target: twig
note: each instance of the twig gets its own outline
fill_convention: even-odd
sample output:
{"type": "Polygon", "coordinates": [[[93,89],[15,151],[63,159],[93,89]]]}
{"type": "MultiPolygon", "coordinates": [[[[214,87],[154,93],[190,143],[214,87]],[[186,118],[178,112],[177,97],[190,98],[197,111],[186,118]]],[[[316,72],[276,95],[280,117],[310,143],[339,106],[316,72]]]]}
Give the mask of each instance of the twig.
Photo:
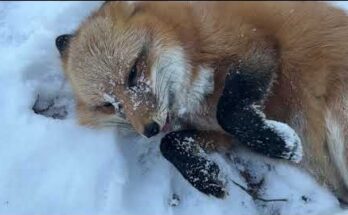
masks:
{"type": "Polygon", "coordinates": [[[241,189],[247,193],[255,200],[259,200],[265,202],[287,202],[288,200],[284,198],[276,199],[265,199],[261,197],[257,196],[258,195],[253,192],[250,192],[250,190],[244,187],[238,183],[232,180],[233,183],[241,189]]]}

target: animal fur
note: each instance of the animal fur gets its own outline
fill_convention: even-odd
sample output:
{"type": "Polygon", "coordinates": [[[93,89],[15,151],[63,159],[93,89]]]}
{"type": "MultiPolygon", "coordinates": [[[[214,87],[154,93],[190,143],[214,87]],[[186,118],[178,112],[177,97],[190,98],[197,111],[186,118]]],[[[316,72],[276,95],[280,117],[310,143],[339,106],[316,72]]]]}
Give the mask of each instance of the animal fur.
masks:
{"type": "Polygon", "coordinates": [[[223,88],[224,79],[229,66],[241,62],[246,62],[277,66],[276,79],[263,107],[268,118],[289,124],[300,135],[305,154],[301,165],[306,169],[321,183],[326,185],[343,200],[348,201],[348,173],[347,168],[348,126],[347,97],[348,59],[348,17],[344,12],[320,2],[136,2],[131,4],[123,2],[107,2],[81,25],[62,54],[63,66],[75,92],[79,119],[82,124],[97,126],[111,125],[130,125],[141,134],[144,126],[149,120],[154,120],[163,127],[168,115],[190,127],[224,133],[216,121],[216,105],[223,88]],[[140,54],[144,49],[146,53],[141,71],[144,78],[141,82],[143,87],[134,93],[126,89],[127,74],[140,54]],[[122,104],[122,111],[105,106],[105,95],[111,96],[113,101],[122,104]],[[135,95],[140,102],[133,101],[135,95]]]}

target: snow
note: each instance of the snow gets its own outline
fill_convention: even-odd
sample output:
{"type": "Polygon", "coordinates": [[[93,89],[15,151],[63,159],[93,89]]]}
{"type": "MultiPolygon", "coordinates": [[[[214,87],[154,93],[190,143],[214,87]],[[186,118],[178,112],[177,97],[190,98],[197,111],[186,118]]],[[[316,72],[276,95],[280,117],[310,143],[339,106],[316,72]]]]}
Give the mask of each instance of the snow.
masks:
{"type": "Polygon", "coordinates": [[[99,6],[101,2],[0,2],[0,54],[1,58],[0,71],[0,99],[2,103],[0,110],[0,214],[202,214],[280,214],[284,215],[307,214],[331,214],[335,211],[340,211],[337,199],[328,191],[321,187],[306,173],[285,163],[280,163],[240,149],[227,157],[216,154],[210,155],[219,165],[226,178],[229,194],[226,199],[222,200],[206,196],[194,189],[159,153],[159,137],[147,141],[141,137],[122,137],[113,129],[95,130],[79,126],[75,119],[74,102],[69,85],[65,82],[60,65],[58,53],[54,45],[54,39],[60,34],[72,32],[86,15],[99,6]],[[249,172],[254,176],[250,179],[256,183],[265,178],[260,190],[259,196],[266,199],[286,198],[287,202],[263,202],[259,200],[253,200],[251,196],[232,182],[246,187],[246,181],[240,176],[239,171],[249,172]],[[34,103],[37,114],[32,110],[34,103]]]}

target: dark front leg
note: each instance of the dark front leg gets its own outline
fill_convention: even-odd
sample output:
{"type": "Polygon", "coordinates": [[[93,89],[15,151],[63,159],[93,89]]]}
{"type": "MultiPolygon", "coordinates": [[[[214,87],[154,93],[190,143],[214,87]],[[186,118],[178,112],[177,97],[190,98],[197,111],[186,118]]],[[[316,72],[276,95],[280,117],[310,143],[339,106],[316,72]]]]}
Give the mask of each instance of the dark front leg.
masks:
{"type": "Polygon", "coordinates": [[[300,140],[294,131],[289,127],[282,123],[266,120],[264,114],[257,108],[256,104],[262,102],[265,98],[268,92],[274,77],[274,71],[264,71],[271,68],[263,68],[260,64],[258,67],[245,65],[241,64],[240,66],[231,69],[227,75],[223,92],[219,100],[217,108],[217,120],[221,127],[227,132],[233,135],[243,144],[249,147],[255,151],[274,158],[280,158],[298,161],[301,157],[301,151],[300,140]]]}
{"type": "MultiPolygon", "coordinates": [[[[221,138],[223,135],[218,138],[214,139],[214,135],[212,135],[208,132],[202,132],[195,130],[185,130],[181,131],[172,132],[166,135],[161,141],[160,149],[163,156],[171,163],[172,163],[185,179],[194,187],[200,191],[208,195],[212,195],[218,198],[223,198],[227,193],[223,183],[219,178],[220,169],[216,163],[208,159],[206,154],[202,147],[209,150],[216,150],[215,146],[218,145],[217,140],[226,141],[227,139],[222,140],[221,138]]],[[[225,144],[220,142],[219,144],[225,144]]]]}

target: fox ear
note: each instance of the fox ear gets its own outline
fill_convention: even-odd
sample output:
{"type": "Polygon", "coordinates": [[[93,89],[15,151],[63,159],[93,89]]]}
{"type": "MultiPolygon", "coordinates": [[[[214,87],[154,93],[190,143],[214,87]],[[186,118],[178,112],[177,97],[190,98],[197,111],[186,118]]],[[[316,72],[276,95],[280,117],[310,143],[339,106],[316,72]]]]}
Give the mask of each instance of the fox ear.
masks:
{"type": "Polygon", "coordinates": [[[73,36],[72,34],[65,34],[58,36],[55,41],[56,46],[60,54],[62,55],[64,51],[65,51],[68,46],[70,41],[73,36]]]}

